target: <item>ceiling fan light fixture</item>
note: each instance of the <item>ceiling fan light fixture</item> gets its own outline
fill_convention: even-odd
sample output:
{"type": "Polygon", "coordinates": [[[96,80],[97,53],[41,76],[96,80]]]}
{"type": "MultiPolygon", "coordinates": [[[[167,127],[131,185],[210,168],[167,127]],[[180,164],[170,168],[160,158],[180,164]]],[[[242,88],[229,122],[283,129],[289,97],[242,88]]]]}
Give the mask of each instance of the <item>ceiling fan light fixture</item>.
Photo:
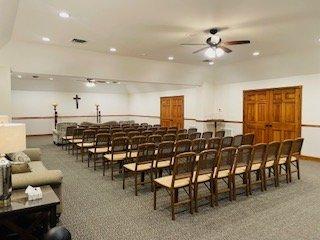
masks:
{"type": "Polygon", "coordinates": [[[59,11],[59,16],[62,18],[69,18],[70,16],[70,14],[65,11],[61,11],[60,13],[59,11]]]}
{"type": "Polygon", "coordinates": [[[214,63],[215,62],[211,61],[207,64],[212,65],[214,65],[214,63]]]}
{"type": "Polygon", "coordinates": [[[218,57],[222,57],[224,54],[225,53],[223,49],[221,48],[217,48],[216,51],[216,56],[218,57]]]}
{"type": "Polygon", "coordinates": [[[207,58],[212,59],[216,57],[216,55],[217,57],[216,52],[214,48],[208,48],[205,52],[206,57],[209,57],[207,58]]]}
{"type": "Polygon", "coordinates": [[[257,51],[252,54],[254,56],[259,56],[260,54],[261,53],[257,51]]]}

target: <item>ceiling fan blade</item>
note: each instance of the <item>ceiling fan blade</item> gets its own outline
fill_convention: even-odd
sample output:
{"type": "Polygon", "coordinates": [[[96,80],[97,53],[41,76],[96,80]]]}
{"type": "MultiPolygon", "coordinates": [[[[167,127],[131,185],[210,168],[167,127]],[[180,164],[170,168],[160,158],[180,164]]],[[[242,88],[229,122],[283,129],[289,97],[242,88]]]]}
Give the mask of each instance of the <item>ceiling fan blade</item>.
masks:
{"type": "Polygon", "coordinates": [[[208,46],[203,48],[202,48],[193,52],[193,54],[200,52],[209,48],[211,47],[208,46]]]}
{"type": "Polygon", "coordinates": [[[203,62],[208,63],[208,62],[212,62],[212,60],[211,60],[205,59],[207,60],[203,60],[203,62]]]}
{"type": "Polygon", "coordinates": [[[204,46],[207,44],[194,43],[191,43],[187,44],[179,44],[182,46],[204,46]]]}
{"type": "Polygon", "coordinates": [[[232,51],[232,50],[228,48],[223,46],[219,46],[219,48],[221,48],[224,52],[229,53],[233,52],[232,51]]]}
{"type": "Polygon", "coordinates": [[[106,81],[102,80],[98,80],[95,82],[102,83],[106,83],[106,81]]]}
{"type": "Polygon", "coordinates": [[[250,44],[250,40],[240,40],[238,41],[231,41],[223,42],[224,44],[229,45],[233,45],[246,44],[250,44]]]}

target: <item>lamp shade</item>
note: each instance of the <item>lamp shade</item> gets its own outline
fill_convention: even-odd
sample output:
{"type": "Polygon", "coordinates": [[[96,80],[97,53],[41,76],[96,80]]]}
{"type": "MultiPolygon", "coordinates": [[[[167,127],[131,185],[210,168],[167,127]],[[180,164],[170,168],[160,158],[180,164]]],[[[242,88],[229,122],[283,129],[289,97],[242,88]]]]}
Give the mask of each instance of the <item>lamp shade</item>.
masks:
{"type": "Polygon", "coordinates": [[[11,122],[10,121],[10,120],[9,116],[5,115],[0,115],[0,124],[7,123],[11,122]]]}
{"type": "Polygon", "coordinates": [[[9,123],[5,124],[0,124],[0,154],[4,154],[17,152],[22,151],[26,149],[26,131],[25,124],[20,124],[9,123]]]}

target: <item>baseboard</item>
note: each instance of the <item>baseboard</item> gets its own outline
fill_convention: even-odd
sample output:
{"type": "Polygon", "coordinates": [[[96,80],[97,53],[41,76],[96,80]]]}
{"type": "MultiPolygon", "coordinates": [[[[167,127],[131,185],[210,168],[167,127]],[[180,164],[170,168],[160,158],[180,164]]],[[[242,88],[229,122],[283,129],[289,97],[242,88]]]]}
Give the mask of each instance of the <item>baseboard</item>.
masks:
{"type": "Polygon", "coordinates": [[[43,136],[52,136],[52,134],[29,134],[31,135],[27,135],[25,136],[30,137],[43,136]]]}
{"type": "Polygon", "coordinates": [[[310,156],[302,155],[301,158],[303,160],[311,161],[315,161],[320,162],[320,158],[318,157],[310,156]]]}

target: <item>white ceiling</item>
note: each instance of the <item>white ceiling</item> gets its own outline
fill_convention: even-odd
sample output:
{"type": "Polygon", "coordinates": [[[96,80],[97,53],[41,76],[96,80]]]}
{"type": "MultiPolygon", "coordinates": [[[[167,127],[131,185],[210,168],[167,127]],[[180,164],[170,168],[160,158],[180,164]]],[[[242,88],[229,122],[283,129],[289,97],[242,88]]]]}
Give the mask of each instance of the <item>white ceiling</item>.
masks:
{"type": "Polygon", "coordinates": [[[202,31],[215,26],[228,28],[219,34],[223,40],[237,40],[248,39],[252,41],[251,45],[235,46],[230,47],[234,52],[218,60],[217,64],[229,64],[254,58],[251,53],[257,50],[261,52],[261,57],[287,53],[298,48],[302,50],[309,50],[317,46],[320,35],[320,0],[314,0],[184,0],[134,0],[88,0],[24,0],[19,2],[18,10],[12,37],[15,40],[42,43],[41,39],[44,35],[52,40],[49,44],[89,50],[106,53],[107,49],[114,47],[118,48],[117,55],[145,58],[162,61],[167,61],[168,55],[173,55],[176,62],[192,64],[205,64],[201,62],[204,58],[202,54],[194,55],[190,54],[198,47],[183,47],[178,44],[185,43],[204,42],[208,35],[202,31]],[[88,40],[87,44],[79,46],[70,43],[71,38],[82,38],[88,40]],[[65,10],[71,14],[71,19],[63,19],[58,16],[59,10],[65,10]],[[147,56],[141,56],[144,52],[147,56]]]}

